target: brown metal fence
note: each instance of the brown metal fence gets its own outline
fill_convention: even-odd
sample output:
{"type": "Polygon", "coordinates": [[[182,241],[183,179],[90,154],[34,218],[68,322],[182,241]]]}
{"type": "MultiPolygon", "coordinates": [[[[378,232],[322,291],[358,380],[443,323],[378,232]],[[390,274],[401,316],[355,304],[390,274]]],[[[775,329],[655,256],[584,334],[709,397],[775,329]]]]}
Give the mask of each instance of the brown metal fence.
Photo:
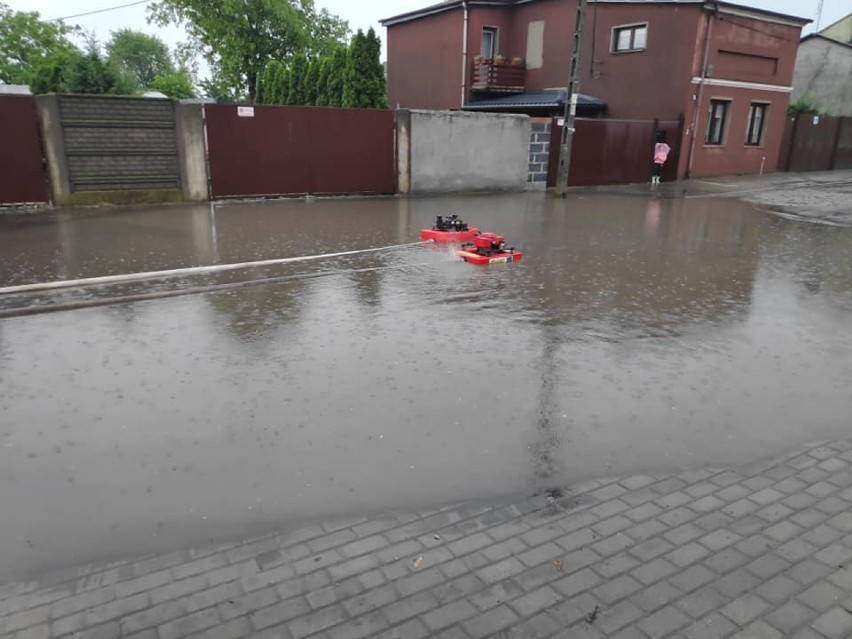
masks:
{"type": "Polygon", "coordinates": [[[205,114],[212,195],[217,198],[298,194],[394,193],[396,189],[395,170],[394,112],[387,110],[345,109],[305,107],[206,105],[205,114]]]}
{"type": "Polygon", "coordinates": [[[837,140],[835,145],[834,160],[832,170],[852,169],[852,117],[843,117],[839,126],[837,140]]]}
{"type": "Polygon", "coordinates": [[[802,172],[835,170],[852,168],[852,118],[805,115],[788,117],[783,134],[778,167],[780,171],[802,172]]]}
{"type": "MultiPolygon", "coordinates": [[[[673,148],[663,169],[662,178],[667,181],[676,179],[681,135],[681,122],[675,121],[596,119],[579,119],[575,120],[575,132],[572,146],[569,186],[580,186],[626,184],[650,181],[653,161],[653,150],[658,130],[664,132],[668,144],[673,148]]],[[[549,187],[555,186],[559,159],[559,148],[563,129],[554,118],[552,129],[548,183],[549,187]]]]}
{"type": "Polygon", "coordinates": [[[0,177],[0,204],[42,203],[48,201],[47,180],[40,139],[38,120],[33,96],[0,96],[0,177]]]}

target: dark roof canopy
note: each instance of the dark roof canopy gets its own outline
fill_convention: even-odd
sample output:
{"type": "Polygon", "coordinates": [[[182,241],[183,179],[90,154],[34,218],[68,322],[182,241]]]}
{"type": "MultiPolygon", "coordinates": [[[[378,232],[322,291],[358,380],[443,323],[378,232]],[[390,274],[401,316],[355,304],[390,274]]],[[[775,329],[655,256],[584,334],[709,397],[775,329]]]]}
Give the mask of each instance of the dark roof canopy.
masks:
{"type": "MultiPolygon", "coordinates": [[[[495,98],[472,101],[465,105],[464,110],[491,110],[514,109],[548,109],[563,108],[567,97],[567,90],[544,90],[546,91],[524,93],[495,98]]],[[[579,93],[578,98],[578,107],[583,107],[588,111],[604,111],[607,106],[605,101],[579,93]]]]}
{"type": "Polygon", "coordinates": [[[849,48],[852,48],[852,42],[848,43],[821,35],[820,33],[812,33],[803,37],[802,36],[800,43],[803,43],[810,40],[814,39],[818,39],[826,41],[836,45],[838,45],[849,48]]]}

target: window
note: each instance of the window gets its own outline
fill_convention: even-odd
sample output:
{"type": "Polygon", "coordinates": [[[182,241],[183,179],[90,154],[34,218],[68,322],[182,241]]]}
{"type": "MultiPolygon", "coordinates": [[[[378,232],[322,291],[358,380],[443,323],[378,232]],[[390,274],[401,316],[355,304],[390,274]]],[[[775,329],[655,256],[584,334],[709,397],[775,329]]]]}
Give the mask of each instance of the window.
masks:
{"type": "Polygon", "coordinates": [[[764,103],[752,103],[749,112],[748,125],[746,141],[746,145],[760,145],[762,141],[768,104],[764,103]]]}
{"type": "Polygon", "coordinates": [[[526,59],[526,63],[527,69],[539,69],[543,67],[543,49],[545,20],[529,22],[528,26],[526,59]]]}
{"type": "Polygon", "coordinates": [[[726,100],[713,99],[710,103],[710,107],[707,132],[706,136],[705,143],[709,145],[719,145],[723,144],[724,137],[730,101],[726,100]]]}
{"type": "Polygon", "coordinates": [[[647,23],[643,24],[633,25],[613,28],[613,33],[612,50],[615,52],[644,50],[646,48],[647,36],[647,23]]]}
{"type": "Polygon", "coordinates": [[[483,59],[493,59],[497,53],[497,29],[493,27],[484,27],[482,31],[481,50],[480,54],[483,59]]]}

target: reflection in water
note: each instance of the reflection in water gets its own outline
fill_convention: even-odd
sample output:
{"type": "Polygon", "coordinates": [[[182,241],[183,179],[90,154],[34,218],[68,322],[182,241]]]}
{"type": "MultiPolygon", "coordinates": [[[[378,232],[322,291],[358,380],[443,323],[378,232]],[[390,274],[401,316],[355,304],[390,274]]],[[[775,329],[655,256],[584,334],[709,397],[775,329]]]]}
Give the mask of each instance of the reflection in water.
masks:
{"type": "Polygon", "coordinates": [[[254,286],[217,293],[206,296],[206,300],[215,311],[219,319],[217,323],[226,334],[241,343],[261,345],[274,339],[282,327],[298,320],[300,307],[304,304],[304,285],[298,281],[292,282],[271,284],[267,286],[254,286]]]}
{"type": "Polygon", "coordinates": [[[382,293],[382,273],[372,270],[355,271],[350,276],[355,288],[355,300],[368,307],[378,307],[381,305],[382,293]]]}
{"type": "Polygon", "coordinates": [[[731,200],[671,200],[577,192],[563,202],[532,195],[481,197],[273,202],[0,218],[0,278],[7,283],[315,254],[412,242],[437,214],[460,214],[466,222],[500,233],[526,253],[522,264],[483,269],[459,262],[446,247],[418,247],[234,273],[66,292],[51,301],[217,286],[270,277],[266,284],[78,311],[0,320],[0,499],[17,517],[0,519],[0,573],[9,574],[95,558],[175,547],[210,537],[223,538],[317,516],[407,507],[553,487],[577,477],[697,464],[733,463],[837,432],[852,409],[852,339],[847,328],[852,299],[849,230],[816,228],[766,217],[754,207],[731,200]]]}
{"type": "Polygon", "coordinates": [[[554,421],[558,420],[557,413],[559,406],[556,396],[559,392],[557,376],[558,372],[556,359],[559,347],[559,336],[550,323],[545,322],[542,328],[542,340],[543,352],[536,371],[540,376],[541,383],[538,395],[538,401],[534,440],[531,446],[534,485],[546,489],[554,488],[554,478],[562,475],[564,466],[560,449],[563,443],[554,421]]]}

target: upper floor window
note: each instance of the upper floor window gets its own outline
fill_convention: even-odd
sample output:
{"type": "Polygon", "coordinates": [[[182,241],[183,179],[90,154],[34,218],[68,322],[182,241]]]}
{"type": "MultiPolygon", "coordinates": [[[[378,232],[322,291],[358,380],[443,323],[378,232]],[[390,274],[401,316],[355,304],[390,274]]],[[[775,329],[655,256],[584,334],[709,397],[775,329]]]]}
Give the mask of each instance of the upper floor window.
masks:
{"type": "Polygon", "coordinates": [[[705,143],[709,145],[723,145],[730,104],[730,100],[718,99],[711,99],[707,131],[705,139],[705,143]]]}
{"type": "Polygon", "coordinates": [[[493,27],[483,27],[481,43],[481,50],[480,54],[483,59],[493,59],[497,54],[497,29],[493,27]]]}
{"type": "Polygon", "coordinates": [[[637,51],[646,49],[648,23],[637,24],[617,27],[613,27],[612,52],[637,51]]]}
{"type": "Polygon", "coordinates": [[[749,112],[747,133],[746,140],[746,145],[760,145],[762,142],[768,104],[764,103],[751,103],[749,112]]]}

